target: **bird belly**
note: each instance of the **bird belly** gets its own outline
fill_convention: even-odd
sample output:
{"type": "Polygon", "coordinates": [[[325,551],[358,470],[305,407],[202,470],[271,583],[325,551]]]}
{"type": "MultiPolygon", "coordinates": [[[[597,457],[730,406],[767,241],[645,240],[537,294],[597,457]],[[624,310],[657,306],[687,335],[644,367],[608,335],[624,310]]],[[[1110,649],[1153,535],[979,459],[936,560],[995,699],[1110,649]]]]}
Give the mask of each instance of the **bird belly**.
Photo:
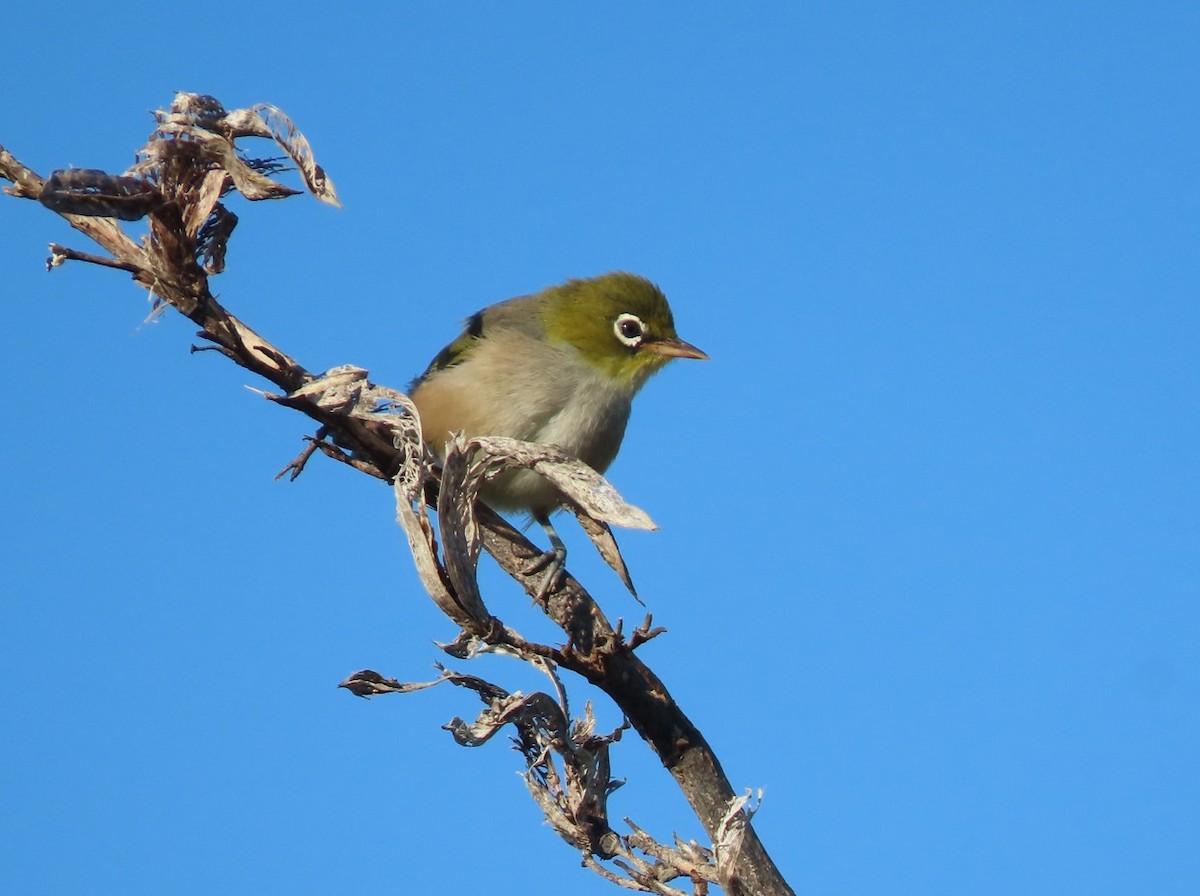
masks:
{"type": "MultiPolygon", "coordinates": [[[[421,417],[426,439],[438,454],[443,454],[445,439],[455,431],[470,436],[495,435],[554,445],[602,473],[611,463],[620,446],[629,416],[632,394],[628,388],[602,377],[569,351],[505,333],[482,339],[465,362],[442,370],[417,386],[412,395],[421,417]],[[514,365],[510,360],[519,354],[528,362],[514,365]]],[[[558,493],[543,477],[525,469],[504,473],[485,486],[482,495],[486,503],[498,510],[523,510],[538,516],[554,510],[558,503],[558,493]]]]}
{"type": "MultiPolygon", "coordinates": [[[[597,383],[591,388],[581,389],[535,433],[522,437],[529,441],[556,446],[603,474],[616,456],[622,440],[630,412],[630,400],[610,390],[606,383],[597,383]]],[[[515,470],[502,474],[485,487],[482,494],[489,506],[503,510],[527,510],[535,516],[545,515],[557,508],[560,499],[557,490],[542,476],[530,470],[515,470]]]]}

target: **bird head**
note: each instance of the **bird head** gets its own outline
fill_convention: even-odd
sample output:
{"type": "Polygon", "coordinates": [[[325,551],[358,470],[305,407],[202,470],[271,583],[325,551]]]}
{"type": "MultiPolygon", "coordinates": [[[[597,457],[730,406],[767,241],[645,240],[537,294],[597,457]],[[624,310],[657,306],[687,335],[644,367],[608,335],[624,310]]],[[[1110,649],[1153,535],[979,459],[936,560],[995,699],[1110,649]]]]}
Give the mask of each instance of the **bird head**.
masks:
{"type": "Polygon", "coordinates": [[[678,337],[670,307],[662,291],[648,280],[635,274],[614,272],[587,279],[575,279],[544,291],[538,312],[548,340],[572,345],[587,363],[612,380],[636,389],[673,358],[709,359],[706,353],[678,337]]]}

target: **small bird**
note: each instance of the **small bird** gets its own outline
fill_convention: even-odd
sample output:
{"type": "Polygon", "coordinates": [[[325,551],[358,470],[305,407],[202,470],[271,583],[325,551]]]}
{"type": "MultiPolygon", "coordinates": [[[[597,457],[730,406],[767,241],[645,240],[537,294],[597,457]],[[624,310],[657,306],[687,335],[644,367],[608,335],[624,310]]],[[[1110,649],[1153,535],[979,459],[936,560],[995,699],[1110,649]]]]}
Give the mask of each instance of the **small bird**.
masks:
{"type": "MultiPolygon", "coordinates": [[[[447,438],[457,432],[470,436],[501,436],[556,446],[603,474],[618,453],[630,414],[632,399],[649,378],[674,358],[709,359],[707,354],[677,336],[671,310],[662,291],[647,279],[631,273],[614,272],[587,279],[577,279],[487,307],[467,319],[465,330],[436,356],[410,389],[428,443],[436,455],[443,457],[447,438]]],[[[555,487],[531,470],[516,470],[502,474],[482,489],[482,500],[497,511],[525,511],[545,529],[554,547],[530,571],[554,565],[545,581],[550,585],[565,559],[565,549],[548,518],[561,504],[555,487]]]]}

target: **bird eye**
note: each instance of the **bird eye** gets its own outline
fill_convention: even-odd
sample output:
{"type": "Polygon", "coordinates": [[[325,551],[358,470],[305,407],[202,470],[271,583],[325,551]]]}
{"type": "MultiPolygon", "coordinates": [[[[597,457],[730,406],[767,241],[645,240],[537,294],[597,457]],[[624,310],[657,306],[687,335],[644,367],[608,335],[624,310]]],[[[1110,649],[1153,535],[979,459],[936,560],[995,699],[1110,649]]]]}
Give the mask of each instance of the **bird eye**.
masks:
{"type": "Polygon", "coordinates": [[[644,324],[635,314],[623,313],[617,317],[614,323],[614,331],[619,341],[631,348],[636,348],[642,343],[644,335],[644,324]]]}

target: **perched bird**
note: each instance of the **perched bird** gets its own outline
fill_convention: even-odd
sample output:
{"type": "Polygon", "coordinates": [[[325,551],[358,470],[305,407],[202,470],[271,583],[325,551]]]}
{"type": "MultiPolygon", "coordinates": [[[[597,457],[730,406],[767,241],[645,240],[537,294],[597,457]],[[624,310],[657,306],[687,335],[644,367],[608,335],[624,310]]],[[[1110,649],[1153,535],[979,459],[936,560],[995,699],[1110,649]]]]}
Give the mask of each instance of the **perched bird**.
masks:
{"type": "MultiPolygon", "coordinates": [[[[555,445],[603,474],[618,453],[630,413],[632,399],[649,378],[674,358],[708,359],[705,353],[677,336],[670,307],[660,288],[632,273],[614,272],[587,279],[577,279],[487,307],[468,319],[465,330],[435,357],[409,391],[421,417],[424,436],[436,455],[443,456],[446,438],[459,431],[468,436],[502,436],[555,445]]],[[[549,565],[552,553],[558,564],[545,579],[549,584],[565,559],[565,550],[548,518],[560,506],[556,489],[542,477],[528,469],[506,472],[484,487],[481,498],[497,511],[525,511],[544,527],[555,549],[541,566],[549,565]]]]}

